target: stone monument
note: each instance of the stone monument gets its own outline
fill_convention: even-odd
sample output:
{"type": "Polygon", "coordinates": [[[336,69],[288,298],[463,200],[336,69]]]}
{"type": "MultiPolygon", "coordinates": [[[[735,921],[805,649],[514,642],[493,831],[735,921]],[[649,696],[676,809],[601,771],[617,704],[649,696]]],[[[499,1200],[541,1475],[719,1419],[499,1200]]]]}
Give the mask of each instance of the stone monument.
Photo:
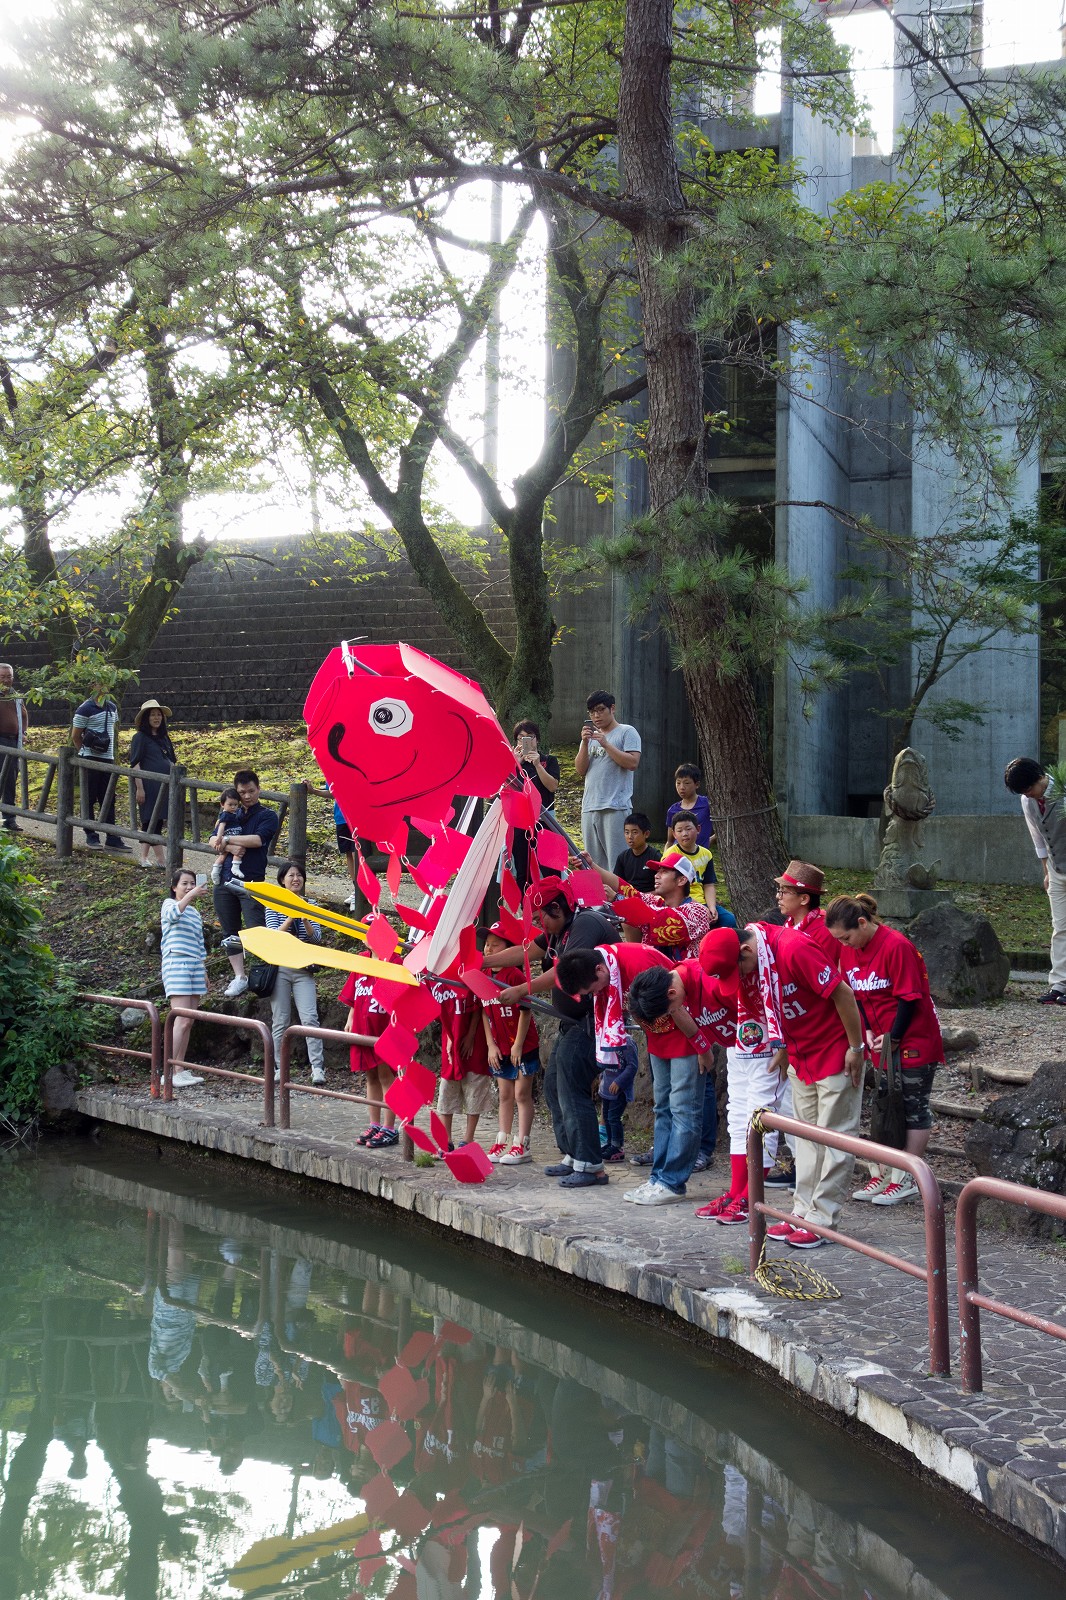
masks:
{"type": "Polygon", "coordinates": [[[883,831],[881,854],[874,878],[874,887],[880,914],[894,921],[907,921],[933,906],[951,900],[950,894],[934,889],[940,861],[927,865],[919,859],[924,842],[922,824],[935,808],[935,798],[930,786],[926,760],[910,746],[897,753],[889,782],[884,791],[883,831]]]}

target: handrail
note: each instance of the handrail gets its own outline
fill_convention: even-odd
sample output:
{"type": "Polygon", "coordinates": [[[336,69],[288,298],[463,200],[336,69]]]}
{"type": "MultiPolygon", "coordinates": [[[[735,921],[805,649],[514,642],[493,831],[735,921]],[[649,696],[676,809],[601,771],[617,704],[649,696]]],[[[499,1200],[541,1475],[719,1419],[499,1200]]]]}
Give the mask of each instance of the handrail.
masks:
{"type": "MultiPolygon", "coordinates": [[[[377,1108],[380,1103],[348,1091],[331,1090],[320,1086],[291,1082],[290,1075],[292,1050],[297,1039],[317,1038],[327,1042],[371,1048],[378,1042],[375,1037],[335,1029],[299,1024],[292,1024],[286,1027],[282,1037],[279,1061],[279,1125],[282,1130],[290,1129],[290,1095],[292,1091],[318,1097],[342,1100],[377,1108]]],[[[413,1161],[413,1142],[402,1128],[400,1146],[403,1160],[413,1161]]]]}
{"type": "Polygon", "coordinates": [[[989,1176],[979,1176],[967,1182],[960,1193],[956,1211],[956,1257],[962,1389],[967,1393],[981,1393],[983,1382],[980,1313],[983,1309],[1018,1324],[1060,1339],[1066,1339],[1066,1326],[1022,1310],[980,1293],[976,1225],[977,1205],[985,1197],[1044,1213],[1066,1221],[1066,1197],[989,1176]]]}
{"type": "Polygon", "coordinates": [[[946,1249],[943,1198],[930,1166],[918,1157],[862,1138],[833,1131],[767,1110],[759,1110],[751,1123],[747,1145],[749,1211],[749,1267],[753,1277],[761,1260],[765,1238],[765,1216],[790,1222],[927,1283],[930,1369],[934,1376],[950,1376],[950,1363],[946,1249]],[[924,1267],[840,1233],[764,1204],[762,1129],[776,1131],[909,1172],[914,1177],[922,1199],[925,1228],[926,1263],[924,1267]]]}
{"type": "Polygon", "coordinates": [[[128,1047],[101,1044],[91,1041],[86,1042],[88,1047],[102,1054],[122,1055],[149,1060],[151,1075],[150,1082],[152,1099],[160,1099],[162,1029],[158,1009],[152,1002],[140,999],[85,993],[80,993],[76,998],[84,1003],[103,1005],[123,1009],[134,1009],[142,1011],[148,1016],[151,1029],[151,1043],[149,1052],[128,1047]]]}
{"type": "MultiPolygon", "coordinates": [[[[0,816],[22,817],[56,827],[56,855],[66,859],[72,855],[76,826],[115,840],[166,847],[168,872],[182,864],[183,853],[213,855],[209,840],[201,836],[199,793],[218,794],[228,785],[188,774],[184,766],[177,762],[168,775],[83,755],[67,744],[53,754],[0,743],[0,778],[13,760],[18,763],[21,806],[0,802],[0,816]],[[89,819],[85,799],[75,800],[79,774],[89,771],[106,774],[109,781],[98,811],[117,806],[117,784],[124,782],[129,793],[120,810],[129,814],[130,823],[89,819]],[[138,815],[135,788],[137,781],[155,787],[156,795],[147,829],[136,826],[138,815]],[[46,768],[36,805],[30,805],[29,762],[46,768]],[[167,834],[157,828],[165,805],[169,817],[167,834]],[[55,783],[55,811],[46,810],[55,783]],[[191,814],[190,833],[186,833],[186,803],[191,814]]],[[[285,854],[269,854],[268,861],[273,865],[288,857],[303,858],[307,847],[307,792],[303,783],[291,783],[288,792],[261,789],[261,798],[277,809],[279,821],[277,840],[287,828],[285,854]]]]}
{"type": "Polygon", "coordinates": [[[166,1104],[173,1101],[172,1075],[174,1065],[223,1078],[258,1083],[263,1085],[263,1116],[265,1127],[275,1126],[274,1104],[275,1070],[272,1033],[265,1023],[257,1019],[240,1017],[172,1005],[164,1026],[163,1063],[163,1099],[166,1104]],[[173,1028],[177,1017],[186,1017],[259,1034],[263,1047],[264,1071],[261,1076],[185,1061],[175,1062],[172,1057],[173,1028]]]}

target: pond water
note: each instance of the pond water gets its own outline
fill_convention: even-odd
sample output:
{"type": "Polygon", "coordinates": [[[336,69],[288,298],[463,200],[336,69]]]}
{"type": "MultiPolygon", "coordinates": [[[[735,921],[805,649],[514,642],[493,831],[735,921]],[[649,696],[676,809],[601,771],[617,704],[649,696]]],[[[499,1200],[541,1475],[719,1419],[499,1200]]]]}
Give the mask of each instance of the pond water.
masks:
{"type": "Polygon", "coordinates": [[[6,1160],[0,1175],[0,1596],[76,1600],[86,1596],[297,1597],[334,1600],[655,1600],[664,1596],[738,1600],[999,1600],[1012,1591],[1039,1600],[1063,1595],[1062,1576],[754,1377],[504,1262],[487,1265],[387,1214],[238,1187],[225,1169],[169,1164],[78,1143],[6,1160]]]}

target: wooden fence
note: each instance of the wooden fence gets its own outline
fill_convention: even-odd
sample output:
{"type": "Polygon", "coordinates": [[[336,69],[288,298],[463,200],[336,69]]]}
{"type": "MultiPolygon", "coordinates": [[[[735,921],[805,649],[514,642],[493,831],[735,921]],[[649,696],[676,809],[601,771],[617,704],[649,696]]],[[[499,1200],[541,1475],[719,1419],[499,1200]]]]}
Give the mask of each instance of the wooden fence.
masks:
{"type": "MultiPolygon", "coordinates": [[[[210,843],[219,807],[217,799],[201,800],[201,796],[218,797],[227,785],[189,775],[184,767],[177,763],[167,776],[79,755],[71,745],[52,754],[0,745],[0,795],[4,792],[13,762],[16,770],[16,803],[0,802],[2,818],[26,818],[54,827],[57,856],[71,857],[77,828],[108,839],[164,846],[168,875],[182,864],[187,853],[215,858],[210,843]],[[117,821],[104,823],[89,816],[86,774],[91,771],[107,774],[107,788],[95,811],[106,815],[112,801],[117,821]],[[135,789],[138,782],[154,786],[156,797],[146,830],[141,827],[135,789]],[[160,819],[165,813],[169,819],[166,833],[160,831],[160,819]]],[[[278,812],[279,826],[274,843],[276,849],[285,836],[286,849],[267,858],[274,865],[287,858],[305,861],[307,846],[307,792],[303,783],[292,783],[287,794],[263,788],[259,798],[278,812]]]]}

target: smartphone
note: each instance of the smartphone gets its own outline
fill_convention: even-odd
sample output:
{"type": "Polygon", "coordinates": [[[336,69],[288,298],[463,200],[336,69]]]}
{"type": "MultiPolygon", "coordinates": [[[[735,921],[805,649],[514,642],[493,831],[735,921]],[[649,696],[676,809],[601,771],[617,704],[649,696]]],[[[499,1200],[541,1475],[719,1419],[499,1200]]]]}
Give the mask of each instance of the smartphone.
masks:
{"type": "Polygon", "coordinates": [[[207,873],[197,873],[195,876],[196,886],[198,887],[207,885],[207,873]]]}
{"type": "Polygon", "coordinates": [[[537,746],[536,741],[531,735],[526,734],[521,736],[520,741],[520,748],[524,756],[529,756],[536,750],[537,746]]]}

